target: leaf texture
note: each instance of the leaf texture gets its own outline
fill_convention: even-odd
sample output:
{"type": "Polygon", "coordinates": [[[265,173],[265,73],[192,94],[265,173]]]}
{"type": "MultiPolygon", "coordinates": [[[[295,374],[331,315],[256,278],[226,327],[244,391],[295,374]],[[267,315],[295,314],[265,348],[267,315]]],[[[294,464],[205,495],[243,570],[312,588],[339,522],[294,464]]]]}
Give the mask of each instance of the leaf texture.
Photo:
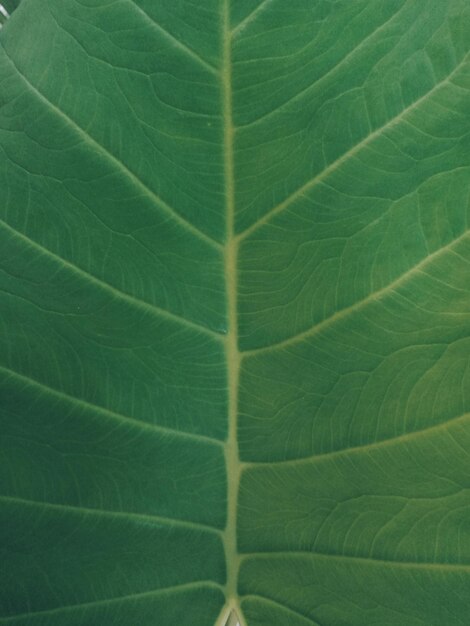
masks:
{"type": "Polygon", "coordinates": [[[0,624],[15,626],[223,626],[236,615],[245,626],[466,626],[470,609],[470,55],[470,8],[466,0],[202,0],[23,0],[0,33],[0,273],[1,521],[0,624]]]}

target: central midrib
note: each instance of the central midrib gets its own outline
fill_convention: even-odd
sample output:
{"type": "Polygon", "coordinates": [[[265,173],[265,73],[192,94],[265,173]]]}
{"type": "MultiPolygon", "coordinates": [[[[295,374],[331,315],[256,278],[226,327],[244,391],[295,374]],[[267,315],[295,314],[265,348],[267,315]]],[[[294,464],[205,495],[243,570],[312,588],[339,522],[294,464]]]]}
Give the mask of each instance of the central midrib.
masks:
{"type": "Polygon", "coordinates": [[[238,389],[240,362],[240,353],[238,349],[237,288],[237,263],[238,243],[235,233],[234,172],[233,151],[232,89],[231,60],[230,0],[223,0],[222,34],[223,40],[223,61],[221,71],[221,79],[223,99],[225,191],[226,195],[226,241],[224,253],[225,257],[225,273],[227,300],[227,310],[228,332],[226,338],[227,377],[228,391],[228,435],[225,447],[225,452],[227,479],[227,521],[224,533],[224,543],[227,573],[226,592],[226,605],[223,618],[225,620],[232,609],[239,611],[237,604],[237,587],[238,569],[237,536],[236,522],[237,518],[237,500],[240,471],[240,463],[237,437],[238,389]]]}

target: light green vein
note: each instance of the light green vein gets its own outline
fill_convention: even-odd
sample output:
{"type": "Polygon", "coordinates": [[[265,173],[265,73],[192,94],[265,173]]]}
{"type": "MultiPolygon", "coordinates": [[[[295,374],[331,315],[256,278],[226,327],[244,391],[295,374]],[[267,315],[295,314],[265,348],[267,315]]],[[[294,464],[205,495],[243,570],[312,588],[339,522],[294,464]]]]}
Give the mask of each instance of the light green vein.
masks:
{"type": "Polygon", "coordinates": [[[206,70],[213,74],[218,75],[218,69],[204,59],[193,49],[186,45],[165,29],[153,19],[150,16],[150,15],[134,2],[129,0],[129,4],[133,7],[135,11],[145,18],[146,21],[150,23],[153,28],[173,45],[177,48],[184,52],[187,56],[193,60],[206,70]]]}
{"type": "Polygon", "coordinates": [[[241,601],[243,605],[243,601],[253,600],[273,606],[275,608],[280,609],[285,613],[294,615],[303,619],[314,626],[320,626],[320,624],[305,615],[282,603],[275,601],[272,599],[261,595],[257,593],[243,595],[241,601]]]}
{"type": "Polygon", "coordinates": [[[12,236],[33,249],[42,255],[52,259],[55,263],[79,276],[83,280],[96,286],[105,291],[113,297],[125,301],[135,307],[139,308],[148,313],[152,313],[160,319],[165,319],[192,329],[210,336],[220,341],[223,340],[223,335],[197,323],[182,317],[176,314],[124,292],[119,289],[100,279],[46,248],[0,219],[0,225],[12,236]]]}
{"type": "Polygon", "coordinates": [[[122,603],[142,600],[170,594],[177,594],[196,589],[207,588],[221,590],[221,586],[213,581],[203,580],[150,591],[135,593],[117,597],[71,605],[58,607],[53,609],[24,613],[12,616],[0,618],[0,624],[13,624],[17,621],[27,619],[33,616],[53,616],[58,614],[99,607],[122,603]]]}
{"type": "Polygon", "coordinates": [[[339,321],[356,312],[361,310],[369,304],[378,301],[388,294],[393,292],[407,282],[442,255],[450,251],[461,242],[469,235],[469,231],[465,231],[464,233],[446,245],[430,254],[395,280],[381,289],[371,293],[365,298],[357,302],[350,306],[340,310],[327,318],[304,331],[279,342],[250,350],[242,351],[242,357],[251,357],[275,350],[286,348],[310,338],[324,331],[339,321]]]}
{"type": "Polygon", "coordinates": [[[237,287],[237,270],[238,242],[235,236],[235,191],[234,162],[232,98],[232,74],[230,20],[230,0],[224,0],[222,19],[223,48],[222,83],[222,102],[224,125],[224,160],[226,195],[226,221],[225,274],[227,295],[228,329],[226,345],[226,355],[228,379],[228,436],[225,449],[225,454],[227,473],[227,523],[224,534],[224,544],[227,568],[226,598],[228,615],[234,609],[243,623],[243,617],[238,606],[237,591],[238,567],[237,538],[237,503],[240,473],[240,464],[237,433],[239,375],[240,367],[240,353],[238,347],[237,287]]]}
{"type": "Polygon", "coordinates": [[[214,248],[221,249],[221,245],[215,240],[197,228],[182,216],[153,191],[133,172],[121,161],[90,135],[63,111],[54,104],[34,85],[29,80],[19,69],[2,45],[5,55],[9,61],[30,91],[57,116],[64,121],[67,126],[79,137],[82,142],[96,152],[102,155],[132,183],[139,191],[143,196],[148,197],[161,212],[177,223],[182,228],[193,235],[199,240],[204,242],[214,248]]]}
{"type": "Polygon", "coordinates": [[[242,20],[235,26],[231,32],[232,39],[234,38],[251,23],[253,23],[273,0],[262,0],[262,2],[242,20]]]}
{"type": "Polygon", "coordinates": [[[315,552],[299,551],[280,551],[278,552],[269,552],[249,553],[241,554],[239,559],[243,562],[250,559],[311,559],[340,561],[380,567],[400,568],[409,569],[445,571],[461,571],[470,572],[470,564],[462,563],[422,562],[382,559],[370,557],[365,557],[343,554],[332,554],[315,552]]]}
{"type": "Polygon", "coordinates": [[[254,467],[289,466],[320,462],[350,454],[365,453],[373,450],[380,449],[418,440],[422,437],[433,433],[434,432],[444,431],[455,424],[464,423],[470,418],[470,413],[465,413],[440,423],[431,425],[424,428],[385,439],[361,445],[349,447],[299,458],[274,461],[266,461],[246,462],[242,463],[242,469],[247,470],[254,467]]]}
{"type": "Polygon", "coordinates": [[[155,424],[142,421],[138,419],[118,413],[104,407],[89,402],[53,388],[26,375],[19,373],[4,365],[0,365],[0,373],[3,373],[8,378],[16,379],[42,393],[44,393],[93,413],[97,413],[104,418],[111,419],[119,422],[123,425],[136,427],[140,429],[154,432],[169,436],[175,439],[179,438],[212,445],[223,446],[223,442],[217,439],[203,435],[176,430],[155,424]]]}
{"type": "Polygon", "coordinates": [[[305,193],[311,190],[317,185],[327,178],[346,162],[356,156],[359,152],[365,148],[384,133],[392,128],[396,125],[406,116],[411,113],[421,105],[440,89],[447,85],[468,59],[468,55],[465,55],[461,62],[457,64],[453,71],[444,79],[434,85],[434,87],[410,105],[406,107],[396,116],[392,118],[384,125],[375,130],[334,161],[318,174],[299,188],[280,203],[271,209],[262,217],[245,230],[237,235],[239,239],[243,239],[249,236],[259,228],[267,223],[275,216],[289,207],[297,200],[303,197],[305,193]]]}
{"type": "Polygon", "coordinates": [[[152,514],[124,511],[112,511],[67,504],[32,500],[13,496],[0,495],[0,501],[27,507],[59,512],[67,512],[73,514],[93,517],[123,520],[134,522],[149,522],[156,524],[177,528],[181,528],[220,535],[221,531],[215,527],[200,523],[152,514]]]}
{"type": "Polygon", "coordinates": [[[386,28],[390,25],[406,7],[406,1],[398,10],[382,23],[375,28],[354,47],[348,51],[346,55],[314,82],[308,85],[274,109],[263,115],[249,122],[237,126],[237,130],[240,129],[255,126],[275,115],[280,111],[293,102],[295,102],[315,87],[320,87],[322,83],[346,64],[353,57],[381,33],[386,28]]]}
{"type": "Polygon", "coordinates": [[[6,8],[0,3],[0,30],[6,20],[10,18],[10,15],[6,8]]]}

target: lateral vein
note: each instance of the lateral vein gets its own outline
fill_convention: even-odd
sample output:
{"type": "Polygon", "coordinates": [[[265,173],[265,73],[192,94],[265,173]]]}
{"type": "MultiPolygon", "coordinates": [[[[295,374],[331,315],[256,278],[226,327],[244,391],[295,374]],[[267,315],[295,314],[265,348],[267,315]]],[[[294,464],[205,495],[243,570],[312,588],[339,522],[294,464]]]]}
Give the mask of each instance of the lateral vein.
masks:
{"type": "Polygon", "coordinates": [[[184,52],[185,54],[196,62],[205,69],[213,74],[218,75],[218,68],[208,62],[203,58],[193,49],[178,39],[171,33],[154,20],[150,15],[134,2],[129,0],[129,4],[133,6],[134,10],[145,18],[158,32],[175,46],[184,52]]]}
{"type": "Polygon", "coordinates": [[[121,414],[83,399],[53,388],[26,375],[18,372],[4,365],[0,365],[0,372],[11,378],[21,380],[23,384],[26,384],[39,390],[43,393],[47,393],[71,404],[79,406],[86,410],[101,414],[105,417],[145,430],[156,432],[176,438],[188,439],[193,441],[197,441],[212,445],[223,446],[223,442],[217,439],[203,435],[187,432],[175,430],[171,428],[139,420],[139,419],[121,414]]]}
{"type": "Polygon", "coordinates": [[[314,626],[321,626],[318,622],[313,620],[302,613],[280,602],[274,600],[265,596],[263,596],[258,593],[250,593],[242,596],[244,600],[256,599],[260,601],[274,606],[279,607],[284,610],[284,611],[303,618],[307,621],[314,626]]]}
{"type": "Polygon", "coordinates": [[[322,332],[336,322],[341,320],[351,314],[362,309],[370,303],[379,300],[389,293],[395,290],[412,278],[416,274],[423,270],[428,265],[441,255],[451,250],[467,237],[470,231],[467,230],[461,235],[443,247],[438,249],[423,259],[417,264],[393,281],[381,289],[371,293],[365,298],[345,308],[338,311],[334,314],[304,331],[279,342],[250,350],[242,351],[242,357],[250,357],[291,346],[322,332]]]}
{"type": "Polygon", "coordinates": [[[47,610],[34,611],[0,618],[0,624],[13,624],[18,620],[23,620],[34,615],[42,616],[58,614],[64,612],[68,612],[121,603],[127,601],[133,601],[163,595],[182,592],[203,587],[207,587],[215,589],[221,589],[221,586],[213,581],[207,580],[203,580],[149,591],[129,594],[112,598],[81,603],[72,605],[62,606],[47,610]]]}
{"type": "Polygon", "coordinates": [[[169,311],[127,293],[115,287],[60,256],[50,250],[11,226],[0,218],[0,225],[14,237],[33,248],[41,254],[50,258],[60,265],[66,268],[87,281],[104,290],[114,297],[124,300],[134,306],[156,315],[160,318],[169,320],[211,336],[215,338],[219,341],[223,339],[224,335],[169,311]]]}
{"type": "Polygon", "coordinates": [[[410,105],[406,107],[397,115],[371,133],[330,164],[323,170],[300,187],[284,200],[270,210],[262,217],[236,236],[240,239],[244,239],[250,235],[259,228],[268,222],[276,215],[286,209],[304,194],[312,189],[328,177],[350,159],[380,136],[385,132],[397,124],[408,114],[417,108],[439,89],[451,82],[452,78],[467,60],[468,55],[465,55],[461,62],[457,64],[450,74],[410,105]]]}
{"type": "Polygon", "coordinates": [[[470,418],[470,413],[464,413],[443,422],[422,428],[418,430],[411,431],[392,437],[386,439],[378,440],[366,444],[354,446],[298,458],[275,461],[264,461],[248,462],[242,463],[242,468],[247,470],[251,468],[291,466],[320,462],[350,454],[366,453],[372,450],[390,447],[405,442],[412,441],[436,431],[443,431],[455,424],[464,423],[470,418]]]}
{"type": "Polygon", "coordinates": [[[299,551],[286,551],[272,552],[247,553],[240,555],[241,560],[271,558],[308,558],[352,562],[356,562],[376,566],[400,567],[414,569],[420,569],[451,570],[456,571],[461,570],[470,572],[470,564],[464,563],[424,562],[390,560],[371,557],[363,557],[346,554],[333,554],[317,552],[299,551]]]}
{"type": "Polygon", "coordinates": [[[173,518],[156,514],[143,513],[115,510],[105,510],[96,508],[84,507],[80,505],[73,505],[61,503],[55,503],[24,498],[13,496],[0,495],[0,501],[32,507],[47,509],[53,511],[66,511],[75,514],[82,514],[88,516],[104,517],[129,520],[138,522],[139,521],[151,522],[167,526],[172,526],[179,528],[190,529],[220,535],[221,531],[215,527],[192,521],[173,518]]]}
{"type": "Polygon", "coordinates": [[[231,34],[232,38],[236,37],[240,32],[246,28],[249,24],[254,22],[265,9],[273,0],[262,0],[258,6],[252,11],[232,29],[231,34]]]}
{"type": "Polygon", "coordinates": [[[134,186],[138,188],[143,195],[151,199],[157,208],[170,218],[178,223],[180,227],[191,233],[197,238],[214,248],[221,249],[221,245],[214,239],[200,230],[183,217],[172,207],[153,191],[132,171],[120,160],[97,141],[63,111],[54,104],[34,85],[29,80],[20,70],[1,42],[5,55],[9,61],[30,91],[59,117],[78,135],[83,142],[105,157],[109,161],[131,181],[134,186]]]}

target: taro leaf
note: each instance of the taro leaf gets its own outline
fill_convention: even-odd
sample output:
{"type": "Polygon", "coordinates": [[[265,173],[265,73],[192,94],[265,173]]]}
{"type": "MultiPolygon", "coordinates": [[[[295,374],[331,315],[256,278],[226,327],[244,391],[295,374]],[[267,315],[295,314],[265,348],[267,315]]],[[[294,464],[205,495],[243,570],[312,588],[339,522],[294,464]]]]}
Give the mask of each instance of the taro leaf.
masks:
{"type": "Polygon", "coordinates": [[[239,617],[243,626],[467,626],[470,613],[470,281],[470,4],[463,0],[213,0],[23,0],[0,34],[1,388],[1,624],[24,626],[214,626],[239,617]]]}

